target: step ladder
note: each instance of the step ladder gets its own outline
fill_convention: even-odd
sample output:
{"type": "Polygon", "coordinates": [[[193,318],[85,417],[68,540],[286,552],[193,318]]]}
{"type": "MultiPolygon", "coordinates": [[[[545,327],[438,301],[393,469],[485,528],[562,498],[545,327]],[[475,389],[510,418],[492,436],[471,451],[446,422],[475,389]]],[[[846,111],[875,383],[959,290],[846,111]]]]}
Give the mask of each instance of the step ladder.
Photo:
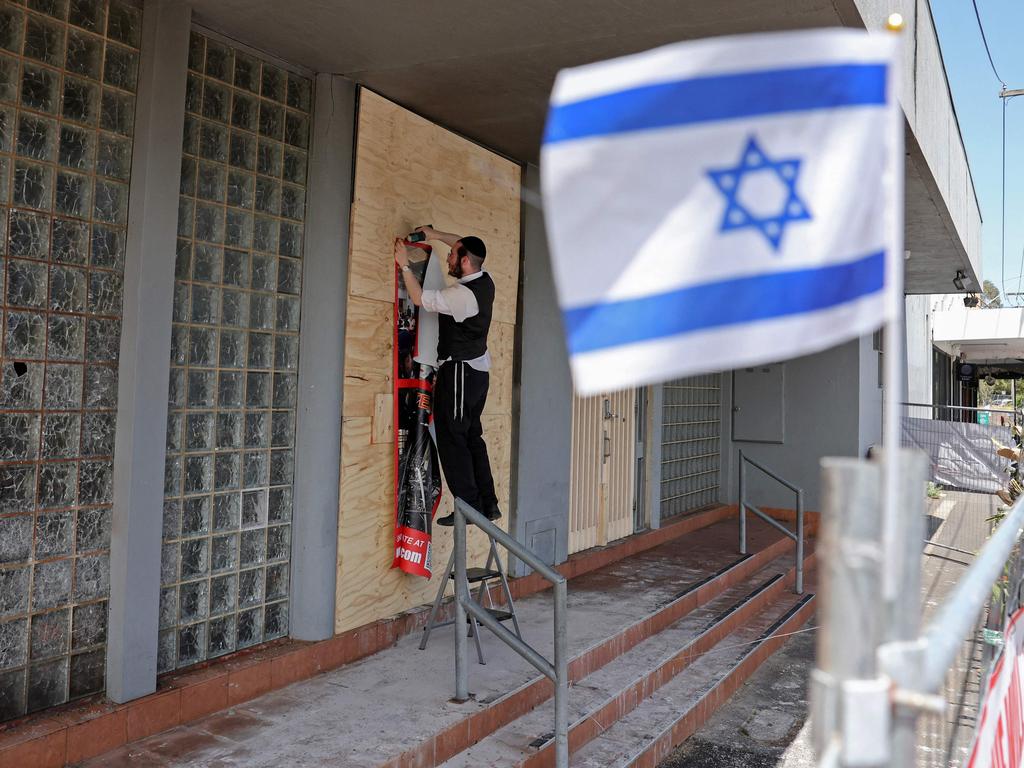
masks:
{"type": "MultiPolygon", "coordinates": [[[[477,584],[475,601],[498,621],[512,621],[515,634],[522,641],[522,636],[506,574],[498,553],[495,541],[489,538],[490,551],[484,568],[472,567],[466,569],[467,581],[469,585],[477,584]],[[487,584],[494,579],[500,580],[507,604],[507,610],[494,607],[487,584]]],[[[453,551],[446,569],[446,576],[440,582],[433,606],[419,646],[420,651],[425,649],[433,629],[453,624],[455,619],[437,622],[437,620],[447,583],[455,578],[455,556],[453,551]]],[[[474,638],[479,664],[486,664],[479,639],[480,627],[475,617],[467,613],[468,635],[474,638]]],[[[471,586],[468,592],[472,595],[473,591],[471,586]]]]}

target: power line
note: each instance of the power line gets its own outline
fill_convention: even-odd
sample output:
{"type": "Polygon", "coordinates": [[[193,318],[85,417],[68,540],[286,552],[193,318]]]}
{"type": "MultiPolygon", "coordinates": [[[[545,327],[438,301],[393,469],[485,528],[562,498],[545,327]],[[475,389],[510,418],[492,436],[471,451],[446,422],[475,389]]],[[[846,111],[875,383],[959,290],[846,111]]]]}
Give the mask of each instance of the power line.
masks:
{"type": "Polygon", "coordinates": [[[988,59],[994,75],[1001,85],[1005,88],[1005,81],[999,75],[996,69],[987,40],[984,29],[977,6],[976,0],[972,0],[972,3],[978,26],[988,59]]]}

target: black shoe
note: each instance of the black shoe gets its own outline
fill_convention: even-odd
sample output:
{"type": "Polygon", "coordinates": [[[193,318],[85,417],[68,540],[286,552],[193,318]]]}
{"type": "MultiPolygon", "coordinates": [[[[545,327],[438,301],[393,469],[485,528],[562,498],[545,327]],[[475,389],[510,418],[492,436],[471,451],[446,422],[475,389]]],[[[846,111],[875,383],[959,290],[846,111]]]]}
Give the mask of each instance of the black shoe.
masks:
{"type": "Polygon", "coordinates": [[[493,505],[483,512],[484,516],[489,520],[493,521],[498,519],[502,517],[502,514],[500,510],[497,505],[493,505]]]}
{"type": "Polygon", "coordinates": [[[436,525],[438,525],[450,527],[454,526],[454,513],[453,513],[446,516],[439,518],[434,521],[436,525]]]}

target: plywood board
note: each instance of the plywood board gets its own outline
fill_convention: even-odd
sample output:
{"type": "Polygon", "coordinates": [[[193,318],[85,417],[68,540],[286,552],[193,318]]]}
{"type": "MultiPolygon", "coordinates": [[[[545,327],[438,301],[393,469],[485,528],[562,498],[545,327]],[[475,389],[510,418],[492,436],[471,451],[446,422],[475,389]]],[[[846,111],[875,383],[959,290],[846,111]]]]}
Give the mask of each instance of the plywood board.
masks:
{"type": "MultiPolygon", "coordinates": [[[[477,235],[488,245],[486,266],[497,286],[489,346],[493,362],[484,429],[501,508],[508,512],[511,464],[512,382],[520,245],[519,166],[369,92],[361,92],[351,228],[344,387],[336,631],[345,631],[431,601],[451,551],[451,528],[435,527],[432,548],[434,577],[429,581],[392,570],[394,521],[393,433],[391,421],[394,276],[392,241],[420,224],[430,223],[440,230],[477,235]]],[[[479,531],[471,530],[469,548],[471,564],[483,564],[487,551],[486,539],[479,531]]],[[[438,517],[451,511],[451,496],[445,489],[438,517]]]]}

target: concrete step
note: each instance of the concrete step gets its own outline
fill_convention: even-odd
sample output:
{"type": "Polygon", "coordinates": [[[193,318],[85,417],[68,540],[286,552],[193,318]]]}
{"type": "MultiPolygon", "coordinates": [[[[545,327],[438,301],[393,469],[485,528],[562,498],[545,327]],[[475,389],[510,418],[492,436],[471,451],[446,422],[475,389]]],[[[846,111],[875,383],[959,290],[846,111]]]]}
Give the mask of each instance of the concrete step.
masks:
{"type": "MultiPolygon", "coordinates": [[[[791,553],[773,559],[672,623],[667,624],[573,685],[570,691],[570,750],[575,753],[615,722],[630,712],[732,633],[757,621],[760,614],[777,604],[788,602],[795,573],[791,553]]],[[[496,768],[540,768],[554,765],[553,743],[549,740],[553,722],[553,703],[548,701],[446,762],[446,768],[472,768],[481,764],[496,768]]]]}

